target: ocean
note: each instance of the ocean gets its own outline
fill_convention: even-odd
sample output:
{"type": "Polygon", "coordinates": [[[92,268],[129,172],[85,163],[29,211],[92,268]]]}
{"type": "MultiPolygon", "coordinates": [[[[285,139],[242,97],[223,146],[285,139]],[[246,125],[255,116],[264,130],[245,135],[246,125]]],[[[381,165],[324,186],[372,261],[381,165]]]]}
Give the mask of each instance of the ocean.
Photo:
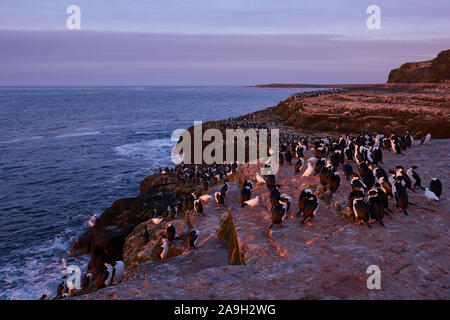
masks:
{"type": "Polygon", "coordinates": [[[139,182],[162,166],[171,166],[170,152],[175,143],[170,140],[173,129],[190,127],[194,120],[208,121],[238,116],[274,105],[291,94],[306,90],[294,88],[205,87],[172,86],[168,87],[0,87],[0,218],[0,299],[37,299],[43,294],[53,296],[67,265],[76,264],[84,270],[89,257],[71,258],[68,253],[77,236],[89,228],[88,221],[94,221],[115,199],[136,196],[139,191],[139,182]]]}

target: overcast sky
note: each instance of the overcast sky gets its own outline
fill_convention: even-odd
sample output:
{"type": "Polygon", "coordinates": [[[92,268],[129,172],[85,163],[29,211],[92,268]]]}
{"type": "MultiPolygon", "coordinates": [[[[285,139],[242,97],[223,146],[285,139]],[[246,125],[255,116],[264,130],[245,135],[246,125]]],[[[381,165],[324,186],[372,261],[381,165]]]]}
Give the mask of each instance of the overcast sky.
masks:
{"type": "Polygon", "coordinates": [[[211,85],[218,84],[241,85],[272,82],[309,83],[373,83],[386,81],[389,70],[405,62],[433,59],[440,50],[450,49],[450,0],[428,1],[391,1],[259,0],[192,0],[188,1],[169,0],[0,0],[0,85],[167,85],[174,84],[211,85]],[[81,7],[81,30],[66,30],[67,7],[73,4],[81,7]],[[367,7],[373,3],[381,8],[381,30],[370,30],[366,27],[367,7]]]}

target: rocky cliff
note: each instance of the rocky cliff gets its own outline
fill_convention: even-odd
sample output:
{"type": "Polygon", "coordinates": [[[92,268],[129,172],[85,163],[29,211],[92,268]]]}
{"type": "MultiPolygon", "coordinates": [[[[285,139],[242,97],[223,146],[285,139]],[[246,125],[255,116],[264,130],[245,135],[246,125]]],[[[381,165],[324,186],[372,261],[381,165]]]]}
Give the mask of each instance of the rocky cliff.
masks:
{"type": "Polygon", "coordinates": [[[97,218],[94,225],[91,229],[80,235],[77,241],[72,245],[71,255],[89,254],[91,258],[88,267],[88,272],[92,273],[96,276],[103,268],[103,264],[123,259],[123,250],[127,238],[139,224],[151,218],[153,208],[160,210],[167,208],[168,204],[175,205],[177,201],[175,185],[172,181],[174,177],[170,174],[166,175],[157,174],[148,177],[141,182],[141,192],[137,197],[131,198],[118,199],[97,218]]]}
{"type": "MultiPolygon", "coordinates": [[[[395,212],[385,218],[385,227],[376,224],[371,227],[348,224],[331,203],[321,200],[313,225],[301,225],[295,215],[298,209],[297,200],[302,189],[310,188],[318,194],[319,176],[303,179],[299,175],[293,176],[293,166],[284,163],[276,179],[282,186],[282,192],[292,196],[291,209],[283,227],[270,229],[270,208],[269,193],[266,186],[255,182],[252,197],[258,195],[261,200],[259,206],[240,208],[237,202],[240,193],[238,181],[231,181],[224,206],[219,206],[212,200],[205,204],[205,216],[193,213],[190,223],[201,232],[197,250],[177,250],[183,246],[176,242],[170,257],[162,261],[150,258],[154,232],[163,231],[166,225],[150,226],[148,221],[142,224],[126,239],[124,256],[128,264],[126,281],[79,297],[83,299],[446,299],[450,297],[448,274],[448,211],[446,201],[426,203],[422,191],[408,192],[412,204],[408,216],[395,212]],[[378,265],[381,270],[381,290],[369,290],[365,284],[369,275],[365,272],[370,265],[378,265]],[[152,241],[146,245],[140,240],[144,224],[152,229],[152,241]]],[[[398,163],[406,167],[417,164],[425,186],[437,175],[445,186],[449,185],[449,169],[434,159],[444,159],[450,150],[449,140],[433,140],[427,144],[409,149],[402,157],[386,151],[383,157],[384,168],[394,168],[398,163]]],[[[349,181],[342,180],[339,190],[334,194],[332,203],[340,203],[346,199],[351,187],[349,181]]],[[[255,165],[244,164],[240,167],[230,180],[240,175],[254,179],[259,167],[255,165]]],[[[186,222],[177,219],[174,225],[180,234],[186,222]]],[[[221,186],[214,186],[207,193],[214,194],[221,186]]],[[[390,209],[394,207],[393,201],[389,200],[390,209]]],[[[314,153],[308,151],[306,159],[314,153]]],[[[448,194],[446,186],[443,193],[448,194]]]]}
{"type": "Polygon", "coordinates": [[[408,129],[417,137],[421,137],[428,133],[432,134],[433,138],[450,138],[450,94],[450,83],[441,83],[439,84],[396,84],[372,85],[365,88],[361,87],[350,89],[344,93],[340,93],[306,97],[299,95],[294,95],[279,103],[273,112],[283,120],[285,124],[303,132],[318,132],[353,133],[362,132],[390,134],[392,133],[404,135],[408,129]]]}
{"type": "Polygon", "coordinates": [[[389,74],[387,83],[429,83],[450,82],[450,50],[446,50],[441,52],[440,52],[436,58],[432,60],[420,62],[412,62],[403,64],[400,68],[393,69],[389,74]]]}

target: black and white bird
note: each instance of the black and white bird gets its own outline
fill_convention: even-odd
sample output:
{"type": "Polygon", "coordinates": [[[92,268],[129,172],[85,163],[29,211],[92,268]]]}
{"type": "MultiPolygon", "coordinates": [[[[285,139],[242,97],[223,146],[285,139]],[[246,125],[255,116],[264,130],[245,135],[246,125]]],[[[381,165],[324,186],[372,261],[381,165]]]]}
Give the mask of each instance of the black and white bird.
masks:
{"type": "Polygon", "coordinates": [[[376,189],[370,189],[368,193],[368,200],[367,205],[369,210],[371,222],[378,221],[383,227],[384,225],[383,221],[382,220],[384,216],[384,206],[379,196],[378,195],[378,190],[376,189]]]}
{"type": "Polygon", "coordinates": [[[385,213],[388,215],[389,215],[385,210],[392,212],[388,207],[388,197],[382,187],[380,183],[376,183],[375,186],[374,186],[377,191],[377,196],[379,199],[383,207],[383,213],[385,213]]]}
{"type": "Polygon", "coordinates": [[[314,166],[314,173],[315,175],[321,172],[322,168],[325,167],[326,163],[326,160],[323,158],[317,160],[314,166]]]}
{"type": "Polygon", "coordinates": [[[201,199],[198,199],[194,201],[194,208],[195,212],[199,213],[203,215],[204,215],[203,210],[203,205],[201,199]]]}
{"type": "Polygon", "coordinates": [[[425,144],[429,142],[431,138],[431,134],[429,132],[423,139],[422,137],[421,144],[425,144]]]}
{"type": "Polygon", "coordinates": [[[279,190],[280,185],[275,185],[275,186],[270,193],[269,198],[271,205],[271,210],[272,210],[274,206],[278,204],[281,196],[281,194],[279,190]]]}
{"type": "Polygon", "coordinates": [[[417,166],[412,166],[411,168],[407,170],[407,174],[411,181],[411,183],[414,188],[417,187],[421,188],[422,190],[426,190],[422,187],[421,183],[421,179],[417,172],[416,173],[417,166]]]}
{"type": "Polygon", "coordinates": [[[144,227],[145,229],[143,234],[144,244],[148,243],[150,240],[150,235],[147,229],[147,228],[146,224],[144,227]]]}
{"type": "Polygon", "coordinates": [[[351,186],[352,190],[363,189],[367,189],[367,187],[357,174],[354,173],[351,182],[351,186]]]}
{"type": "Polygon", "coordinates": [[[384,169],[380,167],[375,167],[372,171],[375,176],[376,180],[378,180],[379,181],[383,176],[387,181],[388,179],[388,177],[384,169]]]}
{"type": "Polygon", "coordinates": [[[370,170],[368,170],[364,175],[362,180],[367,189],[371,189],[373,186],[375,182],[375,177],[372,171],[370,170]]]}
{"type": "Polygon", "coordinates": [[[301,224],[304,224],[306,220],[309,220],[312,224],[313,218],[314,218],[319,206],[319,199],[313,194],[308,194],[305,204],[302,210],[303,218],[301,221],[301,224]]]}
{"type": "Polygon", "coordinates": [[[300,157],[296,163],[295,162],[294,171],[294,175],[299,174],[304,165],[304,160],[301,158],[300,157]]]}
{"type": "Polygon", "coordinates": [[[198,248],[196,246],[199,239],[200,233],[197,229],[193,229],[189,231],[189,236],[188,234],[189,242],[189,249],[194,249],[198,248]]]}
{"type": "Polygon", "coordinates": [[[166,229],[166,236],[170,244],[173,240],[174,240],[176,235],[176,231],[175,227],[171,224],[170,223],[166,229]]]}
{"type": "Polygon", "coordinates": [[[224,193],[220,192],[215,192],[214,196],[215,198],[215,202],[216,200],[217,204],[222,205],[224,204],[225,197],[224,193]]]}
{"type": "Polygon", "coordinates": [[[403,211],[405,215],[408,215],[407,208],[409,203],[407,191],[406,190],[402,183],[402,178],[397,178],[392,188],[393,193],[394,197],[394,200],[396,207],[398,211],[403,211]]]}
{"type": "Polygon", "coordinates": [[[338,172],[333,172],[328,176],[327,180],[327,184],[329,189],[334,193],[338,190],[340,183],[340,176],[338,172]]]}
{"type": "Polygon", "coordinates": [[[382,189],[388,198],[392,198],[393,196],[392,189],[392,185],[389,178],[387,180],[385,177],[381,177],[379,180],[379,183],[382,189]]]}
{"type": "Polygon", "coordinates": [[[437,197],[435,193],[428,188],[426,188],[425,191],[424,196],[425,194],[426,199],[429,201],[434,200],[440,202],[439,197],[437,197]]]}
{"type": "Polygon", "coordinates": [[[320,182],[323,186],[327,186],[328,177],[334,172],[334,167],[330,165],[330,166],[323,167],[320,172],[319,180],[320,182]]]}
{"type": "Polygon", "coordinates": [[[355,218],[355,220],[359,223],[363,222],[369,227],[371,227],[370,222],[369,224],[370,214],[369,208],[365,201],[363,197],[355,197],[353,200],[353,211],[355,218]]]}
{"type": "Polygon", "coordinates": [[[287,204],[286,210],[286,214],[288,214],[290,209],[291,200],[292,200],[290,196],[286,194],[281,194],[279,201],[282,205],[287,204]]]}
{"type": "Polygon", "coordinates": [[[412,189],[411,180],[408,175],[404,172],[404,168],[401,166],[396,166],[396,179],[401,179],[402,183],[402,185],[406,188],[404,189],[409,189],[415,193],[416,192],[412,189]]]}
{"type": "Polygon", "coordinates": [[[287,202],[283,203],[279,202],[279,203],[272,207],[271,218],[272,223],[269,227],[270,230],[274,225],[280,226],[283,220],[287,213],[287,202]]]}
{"type": "Polygon", "coordinates": [[[251,188],[247,185],[242,188],[241,193],[238,200],[238,201],[242,208],[243,207],[245,206],[245,201],[246,201],[250,200],[251,194],[251,188]]]}
{"type": "Polygon", "coordinates": [[[244,180],[242,187],[243,188],[247,186],[251,189],[253,189],[253,185],[251,181],[247,180],[244,180]]]}
{"type": "Polygon", "coordinates": [[[299,197],[298,204],[298,208],[297,217],[299,217],[303,212],[303,210],[309,197],[309,196],[313,195],[313,193],[311,189],[303,189],[299,197]]]}
{"type": "Polygon", "coordinates": [[[442,193],[442,185],[441,181],[437,178],[433,178],[430,182],[430,188],[429,186],[430,191],[432,191],[439,199],[442,193]]]}
{"type": "Polygon", "coordinates": [[[227,191],[228,191],[229,187],[226,181],[225,180],[224,184],[221,189],[220,192],[224,194],[224,196],[227,191]]]}

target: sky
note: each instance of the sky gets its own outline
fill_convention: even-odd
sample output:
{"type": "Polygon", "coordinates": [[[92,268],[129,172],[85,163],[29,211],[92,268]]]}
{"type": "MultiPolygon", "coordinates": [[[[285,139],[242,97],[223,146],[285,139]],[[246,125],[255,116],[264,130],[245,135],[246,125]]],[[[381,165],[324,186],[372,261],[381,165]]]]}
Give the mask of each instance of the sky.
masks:
{"type": "Polygon", "coordinates": [[[266,83],[384,83],[390,70],[406,62],[432,59],[441,51],[450,48],[450,0],[436,0],[431,1],[403,0],[378,1],[330,0],[226,0],[127,0],[0,0],[0,85],[248,85],[266,83]],[[70,15],[65,11],[70,5],[79,5],[81,12],[81,30],[67,30],[66,21],[70,15]],[[377,5],[380,9],[380,30],[367,29],[366,21],[370,15],[366,12],[368,5],[377,5]]]}

